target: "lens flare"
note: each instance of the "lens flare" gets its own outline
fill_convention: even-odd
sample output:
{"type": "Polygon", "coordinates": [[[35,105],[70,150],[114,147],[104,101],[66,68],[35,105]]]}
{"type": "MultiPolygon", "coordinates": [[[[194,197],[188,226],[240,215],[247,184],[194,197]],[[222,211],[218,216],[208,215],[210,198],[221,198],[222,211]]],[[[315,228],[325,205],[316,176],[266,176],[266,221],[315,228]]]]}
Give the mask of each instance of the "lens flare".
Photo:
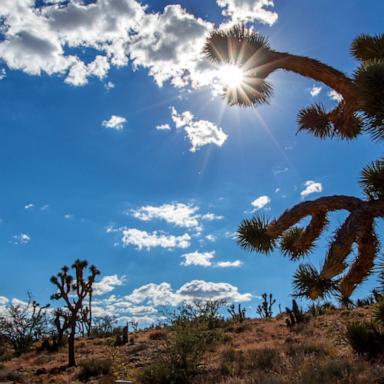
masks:
{"type": "Polygon", "coordinates": [[[220,81],[220,82],[225,88],[236,89],[234,88],[239,88],[243,84],[244,78],[244,71],[238,66],[230,64],[226,64],[226,65],[221,66],[218,71],[218,77],[220,81]]]}

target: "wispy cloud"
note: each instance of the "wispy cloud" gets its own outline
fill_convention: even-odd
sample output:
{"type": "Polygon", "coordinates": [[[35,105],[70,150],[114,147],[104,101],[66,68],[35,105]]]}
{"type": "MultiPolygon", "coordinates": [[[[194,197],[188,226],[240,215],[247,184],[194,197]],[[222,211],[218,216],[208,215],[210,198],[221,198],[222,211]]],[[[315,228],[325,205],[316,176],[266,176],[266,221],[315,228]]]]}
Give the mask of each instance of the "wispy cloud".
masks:
{"type": "Polygon", "coordinates": [[[309,180],[304,183],[305,187],[305,189],[300,192],[300,195],[304,198],[309,195],[314,193],[318,193],[322,192],[323,188],[322,184],[320,182],[316,182],[312,180],[309,180]]]}
{"type": "Polygon", "coordinates": [[[205,214],[198,213],[200,209],[198,206],[192,204],[176,203],[167,203],[159,206],[154,206],[150,205],[141,207],[137,209],[133,209],[130,211],[135,218],[144,221],[150,221],[158,219],[166,221],[167,223],[186,228],[193,228],[200,231],[202,227],[201,221],[210,221],[223,219],[221,218],[223,217],[210,212],[205,214]]]}
{"type": "Polygon", "coordinates": [[[196,251],[189,253],[183,254],[182,257],[185,260],[181,262],[181,265],[187,267],[191,266],[212,267],[226,268],[233,267],[239,267],[243,264],[240,260],[230,261],[221,261],[215,262],[214,259],[216,255],[215,251],[203,252],[196,251]]]}
{"type": "Polygon", "coordinates": [[[267,206],[271,201],[270,197],[266,196],[267,195],[264,195],[260,196],[251,202],[252,207],[254,207],[254,211],[259,210],[267,206]]]}
{"type": "Polygon", "coordinates": [[[156,129],[159,130],[171,130],[171,128],[169,124],[160,124],[156,126],[156,129]]]}
{"type": "Polygon", "coordinates": [[[322,87],[320,86],[313,85],[313,86],[310,90],[310,94],[312,97],[316,97],[317,96],[321,93],[322,89],[322,87]]]}
{"type": "Polygon", "coordinates": [[[13,238],[13,243],[17,245],[23,245],[28,244],[31,240],[32,239],[30,234],[24,233],[19,233],[21,234],[14,235],[13,238]]]}
{"type": "Polygon", "coordinates": [[[335,91],[336,90],[331,90],[328,92],[328,96],[333,100],[337,102],[341,102],[343,99],[342,95],[335,91]]]}
{"type": "Polygon", "coordinates": [[[136,247],[138,250],[145,249],[149,250],[153,248],[157,247],[169,249],[182,248],[182,249],[190,247],[191,238],[189,234],[185,234],[177,236],[164,233],[159,231],[149,232],[133,228],[122,228],[121,230],[122,236],[121,241],[123,246],[127,246],[131,245],[136,247]]]}
{"type": "Polygon", "coordinates": [[[115,115],[112,115],[109,120],[105,120],[102,122],[102,126],[106,128],[113,129],[118,131],[123,130],[124,126],[124,125],[127,121],[128,120],[124,117],[115,115]]]}
{"type": "Polygon", "coordinates": [[[209,121],[205,120],[194,120],[194,116],[189,110],[179,114],[174,107],[171,107],[172,115],[172,119],[176,126],[176,128],[180,128],[184,129],[191,144],[190,152],[195,152],[205,145],[212,144],[220,147],[224,144],[228,137],[220,127],[209,121]]]}

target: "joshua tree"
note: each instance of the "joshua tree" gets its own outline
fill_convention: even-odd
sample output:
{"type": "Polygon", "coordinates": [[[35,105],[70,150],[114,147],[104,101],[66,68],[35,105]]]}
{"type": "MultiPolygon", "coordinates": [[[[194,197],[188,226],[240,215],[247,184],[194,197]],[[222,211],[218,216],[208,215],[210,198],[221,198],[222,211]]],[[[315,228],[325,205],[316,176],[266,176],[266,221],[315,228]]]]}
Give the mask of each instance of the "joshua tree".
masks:
{"type": "MultiPolygon", "coordinates": [[[[230,105],[251,106],[268,102],[273,89],[266,79],[274,71],[280,69],[294,72],[306,77],[322,82],[340,94],[341,100],[333,110],[327,112],[322,104],[315,104],[300,111],[298,115],[299,132],[305,130],[320,138],[333,137],[352,139],[365,131],[369,132],[374,140],[384,140],[384,34],[376,36],[361,35],[352,42],[351,54],[359,61],[359,65],[352,77],[314,59],[275,51],[270,46],[266,38],[241,26],[237,26],[232,29],[212,32],[205,45],[204,52],[211,61],[219,65],[228,64],[238,67],[242,72],[242,79],[237,86],[227,87],[223,90],[223,96],[230,105]]],[[[241,247],[263,253],[269,253],[278,245],[285,254],[296,260],[304,256],[313,250],[316,241],[328,223],[328,212],[346,209],[350,214],[344,223],[337,231],[330,245],[321,273],[310,265],[301,265],[294,277],[294,285],[298,295],[304,295],[313,299],[322,297],[329,292],[339,292],[343,301],[347,301],[353,291],[372,271],[379,244],[375,231],[375,218],[384,218],[384,160],[378,160],[365,168],[360,181],[367,200],[349,196],[332,196],[301,203],[286,211],[277,219],[270,222],[261,216],[243,221],[239,228],[238,239],[241,247]],[[347,269],[346,259],[351,252],[354,244],[358,245],[358,257],[342,278],[338,277],[347,269]],[[305,228],[295,226],[302,218],[311,217],[309,225],[305,228]]]]}
{"type": "Polygon", "coordinates": [[[263,293],[262,296],[263,302],[257,307],[256,311],[260,317],[261,318],[271,318],[273,314],[273,305],[277,302],[275,301],[277,300],[273,299],[273,296],[271,292],[269,295],[267,293],[263,293]]]}
{"type": "Polygon", "coordinates": [[[89,267],[89,274],[87,278],[83,275],[88,265],[87,261],[76,260],[72,266],[75,272],[75,277],[69,274],[69,267],[65,266],[62,269],[57,275],[51,277],[51,281],[57,288],[57,292],[51,296],[51,299],[56,300],[64,299],[65,305],[65,311],[61,312],[68,324],[69,333],[68,340],[68,366],[76,366],[75,353],[75,346],[76,326],[82,319],[83,304],[92,289],[96,276],[100,274],[99,270],[93,265],[89,267]]]}

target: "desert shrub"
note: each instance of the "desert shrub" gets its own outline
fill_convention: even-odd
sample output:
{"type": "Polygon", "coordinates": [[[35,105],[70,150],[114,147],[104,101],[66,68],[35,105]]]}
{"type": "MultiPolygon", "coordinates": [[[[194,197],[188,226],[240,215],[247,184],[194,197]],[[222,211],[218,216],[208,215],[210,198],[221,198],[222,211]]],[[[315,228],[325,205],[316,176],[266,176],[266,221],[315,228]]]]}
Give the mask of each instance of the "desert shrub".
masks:
{"type": "Polygon", "coordinates": [[[197,375],[202,364],[203,357],[207,350],[213,346],[222,336],[222,330],[217,328],[222,325],[222,319],[219,315],[219,309],[223,302],[198,302],[200,303],[188,304],[182,306],[176,311],[169,315],[170,326],[166,336],[162,352],[141,374],[139,379],[141,383],[147,383],[151,382],[156,383],[187,384],[191,382],[192,378],[197,375]]]}
{"type": "Polygon", "coordinates": [[[384,354],[384,333],[381,327],[376,324],[372,322],[351,322],[348,326],[344,337],[345,341],[349,344],[355,353],[365,358],[369,359],[373,359],[379,356],[384,354]]]}
{"type": "Polygon", "coordinates": [[[139,382],[143,384],[167,384],[171,383],[170,378],[172,374],[169,365],[163,362],[155,362],[144,367],[140,372],[138,376],[139,382]]]}
{"type": "Polygon", "coordinates": [[[9,305],[0,317],[0,339],[5,343],[11,344],[17,357],[30,350],[34,342],[36,341],[46,333],[47,323],[46,310],[50,305],[41,306],[32,298],[31,294],[28,294],[28,302],[24,304],[9,305]]]}
{"type": "Polygon", "coordinates": [[[317,357],[324,356],[328,353],[327,352],[324,348],[324,347],[319,344],[317,344],[309,342],[303,342],[299,343],[288,343],[287,347],[286,348],[286,352],[287,356],[292,357],[299,357],[304,358],[304,357],[312,355],[317,357]]]}
{"type": "Polygon", "coordinates": [[[4,371],[0,371],[0,382],[5,382],[20,383],[24,383],[26,382],[24,376],[20,373],[15,371],[11,371],[5,370],[4,371]]]}
{"type": "Polygon", "coordinates": [[[167,335],[165,331],[160,329],[156,329],[158,330],[154,330],[149,333],[148,338],[151,340],[162,340],[166,339],[167,335]]]}
{"type": "Polygon", "coordinates": [[[346,360],[337,359],[333,359],[322,362],[317,361],[315,364],[305,366],[301,372],[299,384],[321,384],[328,383],[349,384],[360,383],[357,375],[361,369],[360,365],[346,360]]]}
{"type": "Polygon", "coordinates": [[[286,323],[289,328],[291,328],[297,325],[297,324],[301,324],[306,323],[309,319],[309,318],[298,305],[295,299],[293,299],[292,302],[292,309],[286,307],[286,313],[290,317],[286,319],[286,323]]]}
{"type": "Polygon", "coordinates": [[[93,359],[91,360],[85,360],[80,362],[80,371],[78,375],[78,379],[82,381],[88,380],[89,378],[101,375],[107,375],[111,374],[112,370],[112,361],[109,359],[93,359]]]}
{"type": "Polygon", "coordinates": [[[274,349],[265,348],[263,349],[259,349],[247,351],[238,351],[233,349],[229,349],[223,352],[221,356],[220,369],[222,376],[241,376],[253,372],[257,372],[257,371],[266,373],[277,372],[281,365],[281,355],[274,349]]]}

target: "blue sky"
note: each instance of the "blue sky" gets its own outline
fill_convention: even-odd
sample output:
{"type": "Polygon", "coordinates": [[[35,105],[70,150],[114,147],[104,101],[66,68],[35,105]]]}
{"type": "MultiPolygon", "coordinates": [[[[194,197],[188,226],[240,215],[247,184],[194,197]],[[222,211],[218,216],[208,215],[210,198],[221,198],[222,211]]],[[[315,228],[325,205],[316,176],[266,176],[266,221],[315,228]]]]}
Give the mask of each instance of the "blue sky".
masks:
{"type": "MultiPolygon", "coordinates": [[[[289,73],[279,72],[272,75],[274,94],[271,104],[253,109],[229,107],[216,95],[215,71],[207,69],[200,56],[201,45],[207,32],[217,25],[243,21],[268,37],[274,49],[312,56],[351,74],[357,65],[349,53],[350,42],[360,33],[381,33],[384,4],[378,1],[347,0],[293,1],[234,0],[180,1],[176,5],[167,1],[99,0],[95,2],[61,1],[1,0],[0,15],[3,25],[0,41],[0,164],[1,191],[0,196],[0,297],[24,299],[28,289],[43,303],[53,291],[48,277],[77,258],[85,258],[99,267],[105,279],[100,286],[100,312],[107,307],[119,315],[146,320],[157,317],[156,308],[167,303],[179,303],[183,298],[204,295],[243,301],[253,317],[260,293],[272,291],[283,306],[291,301],[291,277],[298,265],[284,258],[278,250],[268,257],[240,250],[232,236],[243,218],[250,217],[257,207],[269,217],[274,217],[303,200],[334,194],[361,195],[357,180],[363,166],[382,155],[382,147],[364,135],[352,142],[332,140],[322,141],[305,134],[296,135],[296,113],[303,107],[318,100],[329,106],[335,105],[327,87],[289,73]],[[129,303],[123,311],[120,303],[129,303]],[[301,194],[309,186],[309,194],[301,194]]],[[[327,232],[309,260],[320,267],[331,232],[327,232]]],[[[372,280],[358,291],[362,295],[375,285],[372,280]]],[[[334,225],[341,224],[344,215],[332,215],[334,225]]]]}

